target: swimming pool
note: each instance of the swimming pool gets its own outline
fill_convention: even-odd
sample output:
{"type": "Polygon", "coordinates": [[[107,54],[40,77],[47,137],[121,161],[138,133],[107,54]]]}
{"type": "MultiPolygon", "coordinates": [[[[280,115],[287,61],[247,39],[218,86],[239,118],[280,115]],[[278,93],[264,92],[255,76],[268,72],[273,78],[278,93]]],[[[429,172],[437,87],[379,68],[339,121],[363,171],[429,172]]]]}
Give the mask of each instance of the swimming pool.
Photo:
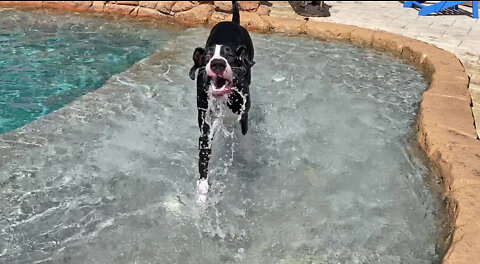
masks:
{"type": "MultiPolygon", "coordinates": [[[[21,130],[0,136],[2,142],[0,180],[0,203],[4,209],[0,213],[0,261],[19,263],[36,261],[86,263],[424,263],[438,263],[444,253],[438,245],[441,235],[442,210],[430,181],[431,172],[412,138],[415,131],[413,127],[422,93],[427,85],[416,70],[388,56],[349,45],[273,35],[252,34],[256,50],[256,63],[252,76],[252,101],[250,130],[245,138],[236,132],[232,137],[219,135],[214,143],[210,176],[213,184],[206,208],[195,205],[195,190],[198,135],[195,85],[188,77],[193,49],[203,44],[208,33],[207,29],[191,29],[165,44],[164,49],[112,78],[101,88],[26,126],[21,130]]],[[[239,128],[226,127],[230,132],[239,128]]]]}
{"type": "Polygon", "coordinates": [[[136,62],[150,55],[167,41],[177,36],[179,32],[144,24],[109,20],[101,17],[81,17],[65,14],[52,14],[46,11],[24,12],[14,10],[0,9],[0,133],[4,133],[30,122],[65,105],[81,95],[100,87],[113,75],[127,69],[136,62]]]}

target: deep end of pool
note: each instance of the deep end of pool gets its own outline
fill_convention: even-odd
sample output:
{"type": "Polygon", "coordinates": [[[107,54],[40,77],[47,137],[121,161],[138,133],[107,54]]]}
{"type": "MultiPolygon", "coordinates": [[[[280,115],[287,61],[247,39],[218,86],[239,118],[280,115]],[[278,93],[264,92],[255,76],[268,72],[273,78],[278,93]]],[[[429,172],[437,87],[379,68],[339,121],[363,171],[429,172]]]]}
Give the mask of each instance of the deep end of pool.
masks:
{"type": "Polygon", "coordinates": [[[1,10],[0,15],[0,85],[0,133],[4,133],[20,127],[40,117],[64,106],[80,96],[103,86],[110,77],[126,70],[136,62],[149,56],[158,49],[162,49],[165,43],[179,35],[179,31],[172,30],[167,27],[162,28],[150,23],[128,23],[124,20],[113,20],[98,16],[81,17],[62,12],[43,11],[25,12],[14,10],[1,10]]]}

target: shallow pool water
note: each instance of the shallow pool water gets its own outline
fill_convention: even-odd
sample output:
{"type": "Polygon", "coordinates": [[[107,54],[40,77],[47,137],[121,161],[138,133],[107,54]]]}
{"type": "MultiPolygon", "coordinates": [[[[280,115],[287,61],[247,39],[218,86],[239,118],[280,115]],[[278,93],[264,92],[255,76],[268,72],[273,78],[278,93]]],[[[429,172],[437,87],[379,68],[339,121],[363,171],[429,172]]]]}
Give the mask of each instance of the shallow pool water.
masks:
{"type": "Polygon", "coordinates": [[[196,206],[197,149],[198,135],[195,85],[188,77],[193,49],[203,44],[208,34],[207,29],[192,29],[165,45],[164,50],[136,64],[126,72],[116,75],[101,88],[16,132],[1,136],[0,205],[0,262],[19,263],[187,263],[437,263],[442,253],[436,246],[441,236],[438,226],[442,216],[432,188],[427,187],[431,176],[413,140],[415,119],[422,93],[426,85],[416,70],[388,56],[349,45],[273,35],[253,35],[256,53],[251,89],[252,99],[250,130],[245,138],[238,132],[239,127],[226,126],[229,131],[237,130],[231,138],[220,133],[214,142],[210,176],[213,184],[207,204],[196,206]]]}
{"type": "Polygon", "coordinates": [[[147,25],[108,20],[100,17],[81,17],[64,14],[52,14],[45,11],[29,12],[23,12],[14,10],[0,9],[0,133],[4,133],[21,126],[39,117],[63,106],[78,97],[101,86],[114,74],[119,73],[127,69],[136,62],[150,55],[156,50],[163,46],[165,42],[176,36],[177,32],[153,27],[147,25]]]}

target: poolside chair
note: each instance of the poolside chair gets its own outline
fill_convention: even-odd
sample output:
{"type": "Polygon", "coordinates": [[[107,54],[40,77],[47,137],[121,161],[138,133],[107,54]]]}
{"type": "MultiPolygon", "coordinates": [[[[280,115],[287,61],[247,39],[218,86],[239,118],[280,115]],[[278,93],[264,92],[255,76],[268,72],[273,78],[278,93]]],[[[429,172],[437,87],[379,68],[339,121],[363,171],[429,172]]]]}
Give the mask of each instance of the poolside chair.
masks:
{"type": "MultiPolygon", "coordinates": [[[[443,10],[454,7],[453,8],[454,10],[458,10],[458,5],[462,4],[469,1],[442,1],[430,5],[426,5],[422,4],[426,1],[405,1],[404,6],[405,7],[418,7],[420,8],[419,13],[420,16],[425,16],[433,13],[437,13],[443,10]]],[[[473,18],[479,19],[479,1],[472,1],[472,8],[473,18]]]]}
{"type": "Polygon", "coordinates": [[[311,17],[326,17],[330,16],[329,8],[330,6],[325,4],[324,1],[288,1],[295,13],[302,16],[311,17]]]}

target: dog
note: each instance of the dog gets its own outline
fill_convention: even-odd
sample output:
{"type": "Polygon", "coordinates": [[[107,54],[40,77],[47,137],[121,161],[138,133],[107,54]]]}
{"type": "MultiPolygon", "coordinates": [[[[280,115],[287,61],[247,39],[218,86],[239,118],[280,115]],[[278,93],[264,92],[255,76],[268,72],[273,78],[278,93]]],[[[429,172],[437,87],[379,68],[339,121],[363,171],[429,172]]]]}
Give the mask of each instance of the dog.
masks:
{"type": "Polygon", "coordinates": [[[199,194],[205,196],[208,192],[209,186],[208,179],[208,166],[212,152],[211,145],[215,132],[214,125],[210,116],[212,102],[221,100],[235,114],[239,116],[242,134],[246,134],[248,130],[248,114],[251,104],[249,87],[251,80],[251,68],[254,64],[254,47],[248,31],[240,25],[240,17],[237,1],[232,1],[232,21],[221,22],[213,27],[207,40],[204,48],[200,47],[196,48],[193,54],[193,60],[194,64],[189,73],[190,78],[196,80],[197,92],[198,125],[200,129],[198,171],[197,190],[199,194]],[[196,77],[197,68],[198,72],[196,77]]]}

